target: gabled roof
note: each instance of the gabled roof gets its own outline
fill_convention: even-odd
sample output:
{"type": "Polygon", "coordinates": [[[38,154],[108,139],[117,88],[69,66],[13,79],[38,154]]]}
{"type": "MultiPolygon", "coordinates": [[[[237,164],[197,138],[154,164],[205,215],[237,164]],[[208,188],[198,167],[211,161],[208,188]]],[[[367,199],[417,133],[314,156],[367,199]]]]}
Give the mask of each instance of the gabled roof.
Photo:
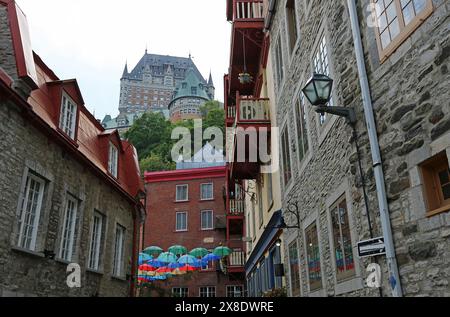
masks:
{"type": "MultiPolygon", "coordinates": [[[[39,130],[50,140],[61,146],[68,155],[90,170],[98,177],[103,180],[112,188],[134,205],[140,204],[137,195],[143,191],[143,183],[140,177],[140,171],[135,148],[127,142],[121,141],[116,130],[107,132],[85,106],[82,94],[75,79],[61,80],[55,74],[30,47],[23,47],[15,42],[24,40],[15,35],[11,44],[15,49],[15,58],[27,56],[26,69],[35,69],[35,75],[29,76],[34,82],[32,86],[33,90],[27,99],[20,95],[14,88],[12,76],[0,67],[0,93],[2,102],[10,100],[12,104],[19,108],[25,120],[39,130]],[[63,92],[67,93],[76,105],[77,114],[75,139],[65,134],[59,127],[61,107],[61,103],[63,92]],[[120,148],[118,170],[118,177],[115,178],[108,173],[108,166],[109,140],[120,148]],[[18,47],[24,50],[30,49],[29,53],[17,51],[18,47]]],[[[10,25],[16,25],[19,18],[16,13],[8,16],[10,25]]],[[[28,34],[27,24],[22,21],[20,32],[28,34]]],[[[15,8],[15,2],[11,0],[6,2],[10,6],[15,8]]],[[[8,71],[19,73],[17,69],[8,71]]],[[[6,1],[0,0],[0,6],[6,1]]],[[[18,68],[24,65],[15,64],[18,68]]],[[[21,18],[27,20],[23,14],[21,18]]]]}
{"type": "MultiPolygon", "coordinates": [[[[141,59],[135,67],[125,78],[131,79],[142,80],[143,78],[144,69],[148,66],[164,67],[170,65],[175,69],[181,69],[186,70],[192,68],[195,74],[201,82],[205,84],[207,83],[194,63],[191,58],[177,57],[166,55],[165,57],[164,55],[150,54],[146,53],[141,59]]],[[[163,74],[158,76],[164,76],[164,72],[163,74]]]]}

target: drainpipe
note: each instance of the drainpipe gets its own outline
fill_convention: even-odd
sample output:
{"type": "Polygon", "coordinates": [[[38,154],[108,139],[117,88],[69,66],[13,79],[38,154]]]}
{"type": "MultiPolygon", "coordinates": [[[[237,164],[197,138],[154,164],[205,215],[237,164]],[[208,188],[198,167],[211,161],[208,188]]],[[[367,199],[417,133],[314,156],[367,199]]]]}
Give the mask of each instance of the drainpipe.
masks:
{"type": "Polygon", "coordinates": [[[389,280],[392,290],[392,297],[403,297],[394,246],[388,205],[382,161],[374,117],[372,101],[365,64],[364,55],[361,37],[359,22],[355,0],[347,0],[348,4],[352,30],[354,40],[356,57],[360,82],[363,100],[364,113],[367,126],[373,163],[374,175],[376,183],[381,224],[386,248],[386,254],[389,273],[390,277],[389,280]]]}

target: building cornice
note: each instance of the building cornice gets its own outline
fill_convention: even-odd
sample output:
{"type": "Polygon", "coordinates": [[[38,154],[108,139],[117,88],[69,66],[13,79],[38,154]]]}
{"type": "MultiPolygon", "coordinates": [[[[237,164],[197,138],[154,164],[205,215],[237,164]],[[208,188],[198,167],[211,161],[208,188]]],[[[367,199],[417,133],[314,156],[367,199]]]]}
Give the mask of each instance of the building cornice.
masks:
{"type": "Polygon", "coordinates": [[[154,183],[167,182],[184,180],[183,181],[200,179],[211,178],[226,178],[226,169],[225,165],[220,167],[203,168],[195,169],[179,170],[159,172],[145,172],[145,184],[154,183]]]}

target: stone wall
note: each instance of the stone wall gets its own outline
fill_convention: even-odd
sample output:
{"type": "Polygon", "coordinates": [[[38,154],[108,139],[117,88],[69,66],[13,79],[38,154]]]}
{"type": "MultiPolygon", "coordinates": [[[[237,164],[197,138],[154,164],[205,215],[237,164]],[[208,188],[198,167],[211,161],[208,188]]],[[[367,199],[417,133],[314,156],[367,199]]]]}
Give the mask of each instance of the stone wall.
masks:
{"type": "Polygon", "coordinates": [[[7,104],[1,99],[0,109],[0,193],[0,296],[125,296],[129,294],[130,280],[126,280],[126,275],[131,273],[131,266],[133,231],[133,206],[116,190],[93,173],[92,169],[81,164],[54,141],[32,125],[29,120],[22,116],[15,105],[7,104]],[[44,177],[47,181],[39,226],[36,253],[15,248],[16,243],[17,213],[20,194],[26,169],[30,169],[44,177]],[[78,212],[79,217],[76,233],[75,257],[73,261],[81,265],[82,288],[69,289],[66,283],[67,274],[67,263],[46,258],[40,252],[47,249],[58,254],[60,248],[63,206],[68,191],[81,201],[78,212]],[[104,251],[101,257],[102,272],[91,272],[86,269],[90,247],[89,243],[92,229],[92,220],[94,209],[105,214],[107,223],[105,238],[104,251]],[[112,278],[116,222],[126,228],[123,278],[112,278]]]}
{"type": "MultiPolygon", "coordinates": [[[[313,72],[313,57],[322,35],[326,36],[331,72],[335,84],[333,97],[334,105],[356,108],[358,121],[356,126],[358,140],[362,153],[362,162],[374,235],[382,236],[367,130],[365,123],[353,42],[346,1],[296,1],[300,39],[291,54],[288,50],[284,0],[280,0],[271,30],[271,57],[275,57],[277,38],[281,35],[284,66],[284,80],[275,87],[279,127],[289,127],[293,180],[282,188],[284,209],[288,208],[288,201],[294,199],[299,202],[302,230],[292,229],[285,231],[285,248],[292,241],[298,241],[301,273],[302,296],[379,296],[379,290],[365,287],[366,269],[372,260],[357,258],[356,242],[370,238],[356,151],[351,128],[344,119],[330,116],[325,126],[320,126],[319,117],[307,103],[306,111],[309,145],[309,153],[299,162],[294,105],[300,91],[313,72]],[[352,228],[351,233],[356,265],[356,278],[340,283],[336,281],[330,229],[330,206],[342,195],[346,195],[352,228]],[[318,224],[323,288],[317,292],[310,292],[308,287],[307,266],[304,238],[304,229],[315,220],[318,224]]],[[[364,6],[359,8],[370,80],[389,196],[389,205],[403,288],[406,295],[448,295],[448,238],[449,214],[426,219],[424,209],[412,220],[408,215],[424,200],[421,188],[414,187],[411,175],[417,172],[417,165],[435,153],[448,148],[449,113],[448,88],[448,20],[449,4],[444,1],[434,1],[436,11],[411,37],[413,43],[406,42],[384,63],[380,64],[375,38],[375,29],[366,27],[368,1],[364,1],[364,6]]],[[[379,257],[383,279],[382,292],[384,296],[391,296],[385,257],[379,257]]],[[[295,220],[286,214],[286,223],[293,225],[295,220]]],[[[284,263],[290,263],[287,256],[284,263]]]]}

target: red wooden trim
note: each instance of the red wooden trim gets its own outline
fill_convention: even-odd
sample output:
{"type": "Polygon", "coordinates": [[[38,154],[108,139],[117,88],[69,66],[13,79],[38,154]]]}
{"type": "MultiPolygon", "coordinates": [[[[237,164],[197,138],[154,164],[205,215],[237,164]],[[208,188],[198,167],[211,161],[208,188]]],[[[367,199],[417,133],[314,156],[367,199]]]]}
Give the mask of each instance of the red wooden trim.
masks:
{"type": "MultiPolygon", "coordinates": [[[[22,35],[20,28],[18,13],[18,8],[14,0],[6,0],[1,2],[7,6],[8,16],[13,46],[17,69],[18,76],[26,82],[32,89],[38,89],[36,70],[33,74],[28,71],[33,71],[28,69],[24,49],[24,45],[22,35]]],[[[24,17],[26,19],[25,15],[21,10],[20,12],[24,17]]],[[[34,61],[28,61],[32,63],[34,67],[34,61]]],[[[32,56],[29,58],[33,58],[32,56]]]]}
{"type": "Polygon", "coordinates": [[[0,80],[2,80],[9,88],[13,82],[12,78],[0,67],[0,80]]]}

